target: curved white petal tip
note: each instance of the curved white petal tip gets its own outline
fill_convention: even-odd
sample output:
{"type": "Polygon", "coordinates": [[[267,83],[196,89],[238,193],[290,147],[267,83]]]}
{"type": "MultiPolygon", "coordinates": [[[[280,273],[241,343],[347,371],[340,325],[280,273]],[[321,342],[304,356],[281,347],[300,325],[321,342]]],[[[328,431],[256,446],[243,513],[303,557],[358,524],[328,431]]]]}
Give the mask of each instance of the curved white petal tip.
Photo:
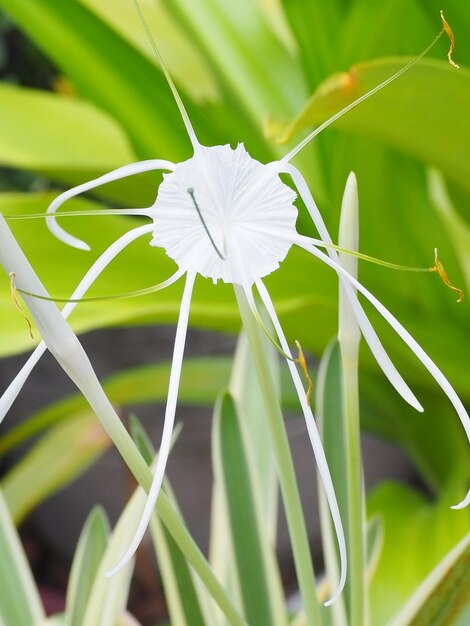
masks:
{"type": "Polygon", "coordinates": [[[341,579],[337,590],[333,596],[323,604],[326,607],[331,606],[340,596],[343,592],[346,580],[346,566],[344,562],[343,562],[342,566],[341,579]]]}
{"type": "Polygon", "coordinates": [[[458,504],[451,507],[452,509],[457,510],[462,509],[469,505],[470,503],[470,489],[463,501],[458,504]]]}

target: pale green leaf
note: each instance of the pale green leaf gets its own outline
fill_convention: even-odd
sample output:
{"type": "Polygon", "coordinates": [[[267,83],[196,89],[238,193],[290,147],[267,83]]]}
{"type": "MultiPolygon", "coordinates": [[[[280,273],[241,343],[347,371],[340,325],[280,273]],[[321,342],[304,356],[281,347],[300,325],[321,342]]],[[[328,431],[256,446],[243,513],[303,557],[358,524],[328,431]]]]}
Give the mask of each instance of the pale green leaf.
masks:
{"type": "Polygon", "coordinates": [[[2,493],[0,492],[0,587],[0,618],[7,626],[31,626],[45,617],[44,610],[28,563],[2,493]]]}
{"type": "Polygon", "coordinates": [[[88,601],[100,562],[104,554],[109,536],[109,524],[102,508],[96,507],[89,515],[82,530],[74,556],[68,584],[66,602],[67,612],[66,626],[83,626],[83,619],[88,601]]]}

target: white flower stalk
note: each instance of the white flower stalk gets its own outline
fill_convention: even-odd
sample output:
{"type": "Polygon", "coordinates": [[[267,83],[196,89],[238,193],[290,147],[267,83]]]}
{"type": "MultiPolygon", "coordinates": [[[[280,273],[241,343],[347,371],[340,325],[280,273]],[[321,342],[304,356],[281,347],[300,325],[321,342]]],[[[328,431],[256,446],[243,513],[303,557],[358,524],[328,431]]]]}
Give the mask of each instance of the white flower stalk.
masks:
{"type": "MultiPolygon", "coordinates": [[[[386,376],[404,399],[418,410],[423,409],[386,354],[358,299],[354,289],[363,293],[389,322],[428,369],[453,403],[469,437],[470,420],[456,393],[435,365],[399,323],[338,261],[338,254],[331,249],[327,256],[315,246],[315,240],[300,236],[296,230],[297,209],[295,205],[296,193],[280,179],[280,174],[288,174],[307,207],[323,243],[332,242],[303,176],[289,161],[319,132],[314,131],[280,161],[264,164],[252,158],[241,143],[234,149],[227,145],[205,147],[200,144],[172,80],[163,66],[193,147],[193,156],[178,165],[164,160],[151,160],[127,165],[57,196],[47,211],[47,223],[53,234],[66,244],[86,250],[90,247],[61,228],[57,222],[57,211],[66,200],[105,183],[150,170],[166,170],[154,204],[146,209],[129,209],[126,214],[145,216],[152,221],[149,225],[133,231],[116,242],[102,255],[77,288],[73,298],[80,299],[106,265],[132,240],[148,232],[152,233],[151,245],[163,248],[179,268],[167,284],[186,274],[186,283],[178,322],[165,417],[164,432],[159,457],[144,513],[128,550],[110,574],[118,572],[130,559],[139,545],[158,497],[166,465],[175,413],[192,289],[196,275],[233,284],[243,289],[249,301],[253,303],[252,288],[256,286],[274,325],[294,382],[336,530],[341,560],[340,584],[328,603],[333,602],[343,588],[347,570],[344,534],[332,481],[309,402],[263,279],[278,268],[293,245],[298,245],[332,267],[340,278],[346,296],[365,339],[386,376]]],[[[61,315],[52,302],[25,295],[25,299],[47,347],[82,391],[99,417],[113,410],[96,378],[87,357],[65,320],[74,307],[67,305],[61,315]]],[[[47,294],[19,249],[3,219],[0,219],[0,261],[8,273],[15,271],[19,289],[47,298],[47,294]]],[[[0,401],[0,415],[5,413],[45,348],[40,345],[0,401]]],[[[402,70],[322,125],[321,129],[406,71],[402,70]]]]}

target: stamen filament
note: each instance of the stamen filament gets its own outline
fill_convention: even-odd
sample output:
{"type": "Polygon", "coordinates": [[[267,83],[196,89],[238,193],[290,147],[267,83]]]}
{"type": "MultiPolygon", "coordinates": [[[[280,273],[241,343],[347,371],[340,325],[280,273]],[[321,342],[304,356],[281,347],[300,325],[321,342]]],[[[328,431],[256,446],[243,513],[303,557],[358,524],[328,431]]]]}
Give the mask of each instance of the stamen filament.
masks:
{"type": "Polygon", "coordinates": [[[330,249],[355,257],[359,259],[391,269],[395,270],[419,273],[427,273],[436,271],[436,267],[428,268],[420,268],[400,265],[361,253],[357,251],[353,251],[331,243],[324,242],[324,241],[312,238],[310,240],[315,246],[330,249]]]}
{"type": "Polygon", "coordinates": [[[29,292],[20,288],[16,288],[16,291],[24,295],[42,300],[63,303],[75,303],[92,302],[107,301],[111,300],[132,298],[150,294],[166,288],[175,282],[184,274],[184,270],[179,270],[168,279],[162,282],[152,286],[124,293],[100,296],[93,297],[69,298],[64,298],[50,297],[29,292]]]}
{"type": "Polygon", "coordinates": [[[150,29],[147,23],[140,6],[138,0],[134,0],[134,4],[146,34],[162,70],[176,103],[192,145],[195,150],[199,148],[200,144],[197,138],[188,114],[172,78],[165,64],[162,56],[151,33],[150,29]]]}
{"type": "MultiPolygon", "coordinates": [[[[142,209],[108,209],[65,211],[61,211],[59,215],[61,217],[73,217],[96,216],[123,215],[134,216],[146,216],[150,217],[149,213],[149,209],[142,209]]],[[[51,216],[46,213],[33,213],[31,214],[4,215],[5,220],[17,220],[40,219],[45,219],[51,216]]]]}
{"type": "Polygon", "coordinates": [[[211,243],[221,260],[225,261],[225,257],[220,251],[211,235],[211,234],[203,217],[200,209],[196,201],[193,188],[188,188],[187,192],[191,197],[199,217],[206,232],[209,238],[211,243]]]}

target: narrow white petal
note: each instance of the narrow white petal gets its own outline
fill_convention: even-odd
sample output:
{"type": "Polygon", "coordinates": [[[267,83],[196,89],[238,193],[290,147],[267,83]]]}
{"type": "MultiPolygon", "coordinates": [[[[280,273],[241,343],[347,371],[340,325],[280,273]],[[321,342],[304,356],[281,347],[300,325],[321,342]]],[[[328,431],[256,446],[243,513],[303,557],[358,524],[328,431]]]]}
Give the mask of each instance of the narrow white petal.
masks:
{"type": "Polygon", "coordinates": [[[186,337],[192,292],[195,278],[195,274],[188,274],[182,300],[176,333],[167,400],[162,438],[152,482],[145,506],[133,539],[128,549],[116,566],[106,573],[106,577],[111,577],[119,572],[129,561],[135,553],[146,531],[155,507],[161,487],[169,454],[174,423],[179,385],[186,337]]]}
{"type": "MultiPolygon", "coordinates": [[[[174,164],[165,160],[156,160],[152,159],[123,166],[115,170],[97,178],[75,187],[59,195],[50,205],[47,210],[47,214],[55,214],[59,207],[65,202],[73,197],[97,187],[114,181],[122,178],[145,172],[159,169],[174,170],[174,164]]],[[[49,229],[57,238],[70,246],[85,250],[90,250],[90,247],[84,242],[68,233],[58,224],[55,216],[46,218],[46,222],[49,229]]]]}
{"type": "MultiPolygon", "coordinates": [[[[326,254],[307,243],[300,237],[297,244],[321,260],[347,279],[353,286],[365,296],[413,352],[429,372],[447,396],[454,407],[458,415],[466,433],[468,439],[470,442],[470,418],[461,400],[447,379],[430,357],[403,326],[388,310],[385,306],[358,281],[354,277],[350,276],[342,266],[331,259],[326,254]]],[[[453,508],[461,508],[470,503],[470,491],[464,500],[453,508]]]]}
{"type": "MultiPolygon", "coordinates": [[[[334,489],[328,465],[313,414],[307,400],[305,391],[295,364],[290,360],[286,360],[294,383],[304,416],[310,440],[329,506],[335,529],[340,553],[341,571],[339,586],[335,593],[324,605],[328,606],[333,603],[341,593],[345,584],[347,568],[347,559],[344,532],[334,489]]],[[[287,355],[291,356],[290,349],[268,292],[261,280],[257,280],[256,285],[262,300],[271,319],[283,350],[287,355]]]]}
{"type": "MultiPolygon", "coordinates": [[[[365,340],[369,346],[378,364],[391,384],[407,403],[422,413],[423,408],[390,359],[368,318],[354,291],[344,278],[339,276],[365,340]]],[[[326,243],[333,243],[319,210],[301,173],[293,165],[283,163],[279,170],[291,176],[310,214],[312,220],[322,240],[326,243]]],[[[328,250],[328,254],[332,260],[339,262],[339,258],[335,250],[328,250]]]]}
{"type": "MultiPolygon", "coordinates": [[[[111,245],[95,262],[85,275],[71,296],[72,300],[81,299],[93,283],[115,257],[127,246],[135,240],[153,230],[153,225],[148,224],[134,229],[122,236],[111,245]]],[[[47,348],[45,342],[41,341],[35,349],[15,378],[0,398],[0,423],[4,418],[23,386],[31,372],[47,348]]],[[[61,313],[65,320],[68,318],[78,304],[77,302],[71,302],[66,304],[61,313]]]]}

